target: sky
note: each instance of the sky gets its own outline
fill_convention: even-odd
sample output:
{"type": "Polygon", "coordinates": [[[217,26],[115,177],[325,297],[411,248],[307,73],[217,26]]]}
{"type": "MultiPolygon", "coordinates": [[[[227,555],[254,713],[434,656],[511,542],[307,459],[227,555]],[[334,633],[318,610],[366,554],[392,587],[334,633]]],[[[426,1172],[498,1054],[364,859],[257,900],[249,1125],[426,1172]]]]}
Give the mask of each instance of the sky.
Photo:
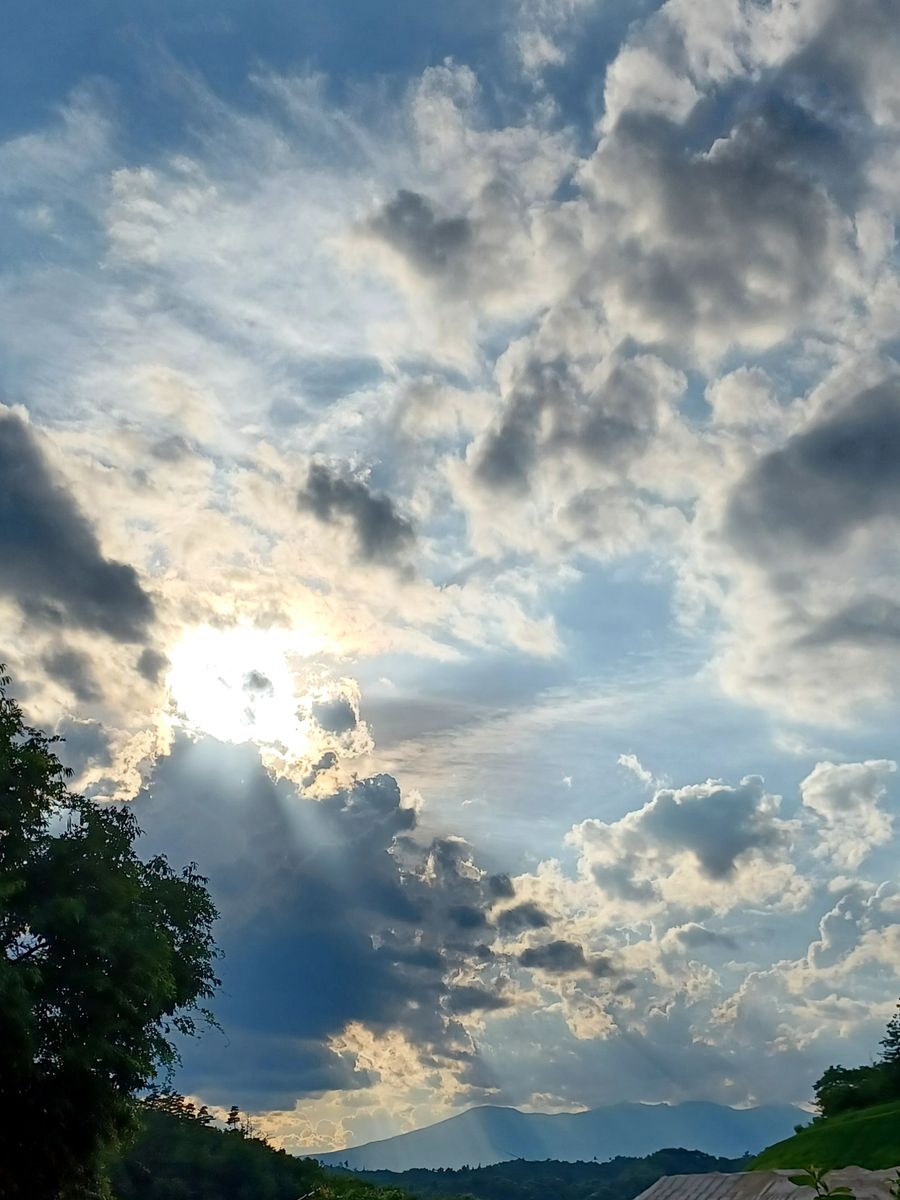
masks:
{"type": "Polygon", "coordinates": [[[178,1088],[212,1106],[237,1105],[290,1151],[337,1149],[422,1125],[482,1102],[566,1112],[623,1100],[807,1103],[824,1067],[870,1061],[900,991],[897,685],[900,668],[900,274],[895,237],[900,195],[900,10],[896,0],[476,0],[133,1],[6,0],[0,19],[0,646],[29,720],[66,738],[60,752],[87,796],[136,806],[146,851],[200,864],[219,908],[220,1031],[184,1048],[178,1088]]]}

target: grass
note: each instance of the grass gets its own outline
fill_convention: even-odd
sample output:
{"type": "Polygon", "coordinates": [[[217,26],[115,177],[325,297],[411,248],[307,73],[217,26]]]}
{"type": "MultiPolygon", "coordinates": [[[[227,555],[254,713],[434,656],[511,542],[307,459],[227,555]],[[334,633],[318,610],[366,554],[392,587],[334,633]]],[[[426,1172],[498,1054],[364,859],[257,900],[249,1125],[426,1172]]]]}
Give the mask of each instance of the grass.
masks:
{"type": "Polygon", "coordinates": [[[900,1166],[900,1101],[850,1112],[831,1118],[818,1120],[791,1137],[766,1149],[751,1164],[751,1170],[763,1170],[779,1168],[801,1168],[811,1164],[823,1169],[857,1166],[873,1170],[889,1169],[900,1166]]]}

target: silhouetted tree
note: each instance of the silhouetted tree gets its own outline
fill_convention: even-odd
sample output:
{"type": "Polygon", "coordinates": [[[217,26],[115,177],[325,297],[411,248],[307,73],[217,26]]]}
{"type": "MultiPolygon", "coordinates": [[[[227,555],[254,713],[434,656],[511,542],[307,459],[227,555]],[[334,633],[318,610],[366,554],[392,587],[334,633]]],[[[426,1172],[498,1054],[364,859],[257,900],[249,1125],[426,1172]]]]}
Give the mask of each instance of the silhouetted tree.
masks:
{"type": "Polygon", "coordinates": [[[900,1001],[898,1001],[897,1011],[891,1018],[888,1023],[885,1035],[881,1040],[880,1044],[883,1050],[882,1057],[883,1062],[900,1066],[900,1001]]]}
{"type": "Polygon", "coordinates": [[[849,1068],[831,1065],[814,1084],[815,1103],[822,1116],[829,1117],[848,1110],[865,1108],[900,1098],[900,1003],[897,1013],[889,1020],[885,1035],[880,1042],[883,1052],[880,1061],[872,1065],[849,1068]]]}
{"type": "Polygon", "coordinates": [[[193,865],[176,874],[161,855],[144,862],[134,852],[139,828],[129,808],[95,804],[67,790],[68,773],[54,754],[53,739],[26,725],[20,708],[8,694],[9,679],[0,672],[0,1126],[4,1148],[0,1157],[0,1194],[7,1200],[53,1200],[102,1194],[102,1156],[136,1127],[134,1092],[144,1088],[178,1061],[171,1035],[196,1033],[198,1019],[212,1019],[198,1004],[213,995],[215,949],[211,929],[216,913],[203,879],[193,865]]]}
{"type": "Polygon", "coordinates": [[[230,1132],[240,1132],[240,1127],[241,1121],[239,1108],[235,1105],[232,1105],[226,1118],[226,1125],[230,1132]]]}

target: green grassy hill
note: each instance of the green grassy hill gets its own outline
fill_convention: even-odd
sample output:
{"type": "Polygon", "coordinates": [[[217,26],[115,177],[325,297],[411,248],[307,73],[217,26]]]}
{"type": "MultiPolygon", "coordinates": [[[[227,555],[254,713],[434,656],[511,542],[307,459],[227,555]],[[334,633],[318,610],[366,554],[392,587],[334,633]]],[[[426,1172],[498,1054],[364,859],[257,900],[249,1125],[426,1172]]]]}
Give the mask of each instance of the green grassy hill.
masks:
{"type": "Polygon", "coordinates": [[[790,1138],[766,1149],[752,1162],[751,1169],[800,1168],[812,1164],[824,1169],[858,1166],[870,1169],[888,1169],[900,1165],[900,1101],[849,1112],[834,1117],[817,1120],[790,1138]]]}

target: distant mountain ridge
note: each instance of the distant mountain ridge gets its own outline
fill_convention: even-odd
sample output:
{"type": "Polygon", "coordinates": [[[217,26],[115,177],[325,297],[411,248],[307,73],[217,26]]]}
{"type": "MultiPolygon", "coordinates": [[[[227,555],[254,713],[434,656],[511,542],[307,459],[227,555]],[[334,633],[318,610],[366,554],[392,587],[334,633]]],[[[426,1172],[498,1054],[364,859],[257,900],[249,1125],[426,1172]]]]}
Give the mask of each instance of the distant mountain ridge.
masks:
{"type": "Polygon", "coordinates": [[[723,1157],[738,1158],[746,1152],[755,1153],[791,1134],[796,1123],[809,1118],[807,1112],[790,1105],[771,1105],[741,1110],[701,1100],[674,1105],[625,1103],[574,1113],[542,1114],[495,1106],[477,1107],[433,1125],[396,1136],[339,1151],[310,1155],[329,1167],[348,1165],[351,1169],[403,1171],[418,1168],[456,1168],[491,1164],[514,1159],[576,1161],[605,1161],[618,1156],[644,1157],[666,1147],[681,1147],[723,1157]]]}

